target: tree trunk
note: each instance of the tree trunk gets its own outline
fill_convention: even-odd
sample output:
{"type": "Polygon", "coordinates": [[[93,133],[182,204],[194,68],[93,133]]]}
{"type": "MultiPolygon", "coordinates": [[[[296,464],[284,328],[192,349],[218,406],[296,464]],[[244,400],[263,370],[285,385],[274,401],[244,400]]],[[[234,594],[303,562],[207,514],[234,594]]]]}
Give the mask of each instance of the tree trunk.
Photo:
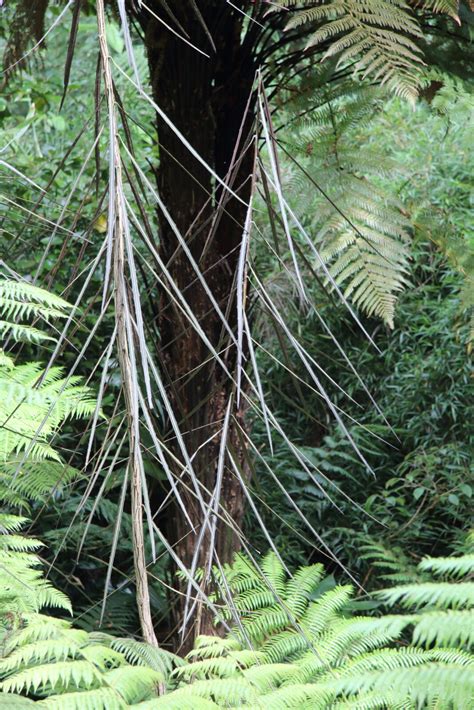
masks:
{"type": "MultiPolygon", "coordinates": [[[[253,149],[249,144],[255,105],[252,91],[255,69],[251,54],[241,44],[242,19],[224,0],[208,0],[197,12],[193,2],[173,3],[173,13],[190,41],[211,56],[207,58],[165,29],[148,14],[142,15],[154,100],[218,176],[228,181],[244,202],[250,197],[253,149]],[[250,111],[245,112],[250,97],[250,111]]],[[[235,279],[247,207],[228,194],[159,116],[157,126],[160,153],[157,180],[159,194],[232,329],[236,329],[235,279]]],[[[188,452],[194,456],[193,467],[199,481],[204,501],[208,504],[215,486],[222,423],[233,384],[212,357],[208,348],[166,293],[161,292],[159,305],[160,361],[188,452]]],[[[218,314],[164,214],[160,212],[159,251],[172,276],[214,348],[220,353],[230,372],[235,368],[236,352],[218,314]]],[[[190,569],[201,533],[198,567],[209,563],[210,532],[203,530],[204,512],[193,491],[193,484],[188,475],[180,488],[189,515],[196,530],[194,534],[176,503],[167,509],[167,533],[182,562],[190,569]]],[[[225,466],[220,501],[237,528],[241,525],[244,511],[244,495],[236,476],[225,466]]],[[[214,549],[221,563],[230,561],[239,546],[239,535],[219,520],[214,549]]],[[[197,633],[212,633],[212,620],[208,612],[197,606],[184,647],[188,648],[197,633]]],[[[237,436],[231,427],[229,438],[237,452],[241,450],[237,436]]],[[[172,25],[172,21],[157,5],[154,10],[172,25]]],[[[183,605],[179,602],[176,621],[182,621],[183,605]]],[[[177,444],[174,449],[177,458],[183,459],[177,444]]],[[[236,414],[243,424],[243,414],[236,414]]]]}

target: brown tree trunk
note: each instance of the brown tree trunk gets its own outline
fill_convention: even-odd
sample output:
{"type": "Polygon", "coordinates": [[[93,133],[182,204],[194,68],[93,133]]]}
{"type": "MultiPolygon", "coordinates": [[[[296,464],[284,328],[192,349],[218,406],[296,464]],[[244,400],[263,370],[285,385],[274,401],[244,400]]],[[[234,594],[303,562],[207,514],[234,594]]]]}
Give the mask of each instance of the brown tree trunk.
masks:
{"type": "MultiPolygon", "coordinates": [[[[241,45],[242,19],[224,0],[200,2],[201,23],[192,2],[173,3],[173,12],[190,42],[211,55],[207,58],[167,31],[147,13],[142,19],[155,101],[219,177],[228,181],[244,202],[250,197],[253,151],[249,143],[253,119],[254,100],[251,96],[255,70],[252,58],[241,45]],[[211,34],[214,49],[204,24],[211,34]],[[250,97],[250,112],[245,112],[250,97]]],[[[159,161],[157,176],[159,194],[232,329],[236,327],[235,279],[246,213],[246,206],[228,194],[191,153],[163,120],[158,117],[159,161]]],[[[166,293],[161,292],[159,305],[160,361],[188,452],[194,456],[193,467],[199,481],[204,501],[208,504],[215,486],[221,427],[233,385],[221,367],[214,362],[208,348],[166,293]]],[[[218,314],[164,214],[160,212],[159,251],[173,278],[213,346],[220,354],[231,372],[235,368],[236,350],[218,314]]],[[[189,476],[185,476],[181,490],[187,510],[196,530],[195,534],[176,504],[167,509],[167,533],[182,562],[190,569],[201,530],[202,536],[197,562],[202,568],[209,560],[209,531],[202,531],[204,515],[189,476]]],[[[244,494],[238,481],[227,465],[224,469],[220,501],[237,528],[241,526],[244,510],[244,494]]],[[[239,535],[219,520],[214,548],[221,563],[228,562],[239,547],[239,535]]],[[[185,644],[187,649],[196,634],[213,632],[210,615],[198,605],[185,644]]],[[[237,451],[241,450],[237,436],[231,427],[230,439],[237,451]]],[[[179,622],[184,609],[181,601],[176,612],[179,622]]],[[[170,19],[155,5],[155,11],[170,23],[170,19]]],[[[176,457],[183,460],[179,447],[174,446],[176,457]]]]}

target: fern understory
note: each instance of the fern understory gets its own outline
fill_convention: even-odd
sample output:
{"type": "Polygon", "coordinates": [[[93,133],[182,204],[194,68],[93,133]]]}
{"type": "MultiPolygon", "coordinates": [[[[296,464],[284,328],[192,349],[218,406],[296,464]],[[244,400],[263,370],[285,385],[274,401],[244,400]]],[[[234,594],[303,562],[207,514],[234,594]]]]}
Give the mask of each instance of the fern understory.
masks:
{"type": "Polygon", "coordinates": [[[0,516],[0,561],[6,582],[0,597],[1,646],[0,685],[2,707],[28,707],[33,703],[46,708],[105,710],[128,708],[268,708],[311,708],[315,709],[416,708],[460,709],[470,707],[474,697],[474,601],[474,553],[448,558],[425,558],[416,571],[417,581],[379,591],[375,597],[384,605],[408,611],[371,617],[358,615],[351,585],[328,586],[323,566],[319,564],[301,568],[289,577],[282,562],[272,553],[265,557],[259,570],[243,555],[222,573],[214,571],[227,618],[235,623],[227,637],[200,637],[185,660],[135,640],[75,629],[70,622],[43,613],[43,606],[71,612],[68,599],[45,580],[36,552],[42,543],[20,533],[26,519],[11,515],[0,516]]]}

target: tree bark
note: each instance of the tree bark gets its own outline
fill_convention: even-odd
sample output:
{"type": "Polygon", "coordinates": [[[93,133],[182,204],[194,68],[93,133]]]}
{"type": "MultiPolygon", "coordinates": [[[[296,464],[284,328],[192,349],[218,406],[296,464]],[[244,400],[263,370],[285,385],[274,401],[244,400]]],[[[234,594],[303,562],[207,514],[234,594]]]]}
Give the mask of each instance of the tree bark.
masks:
{"type": "MultiPolygon", "coordinates": [[[[211,55],[207,58],[163,28],[161,23],[144,12],[140,18],[145,37],[154,100],[218,176],[227,181],[245,203],[250,198],[253,150],[249,143],[255,108],[253,89],[255,67],[251,52],[241,45],[242,17],[222,0],[200,2],[201,23],[193,2],[173,3],[173,13],[190,42],[211,55]]],[[[158,117],[159,161],[157,176],[159,194],[233,331],[236,327],[235,279],[247,207],[230,195],[194,157],[162,119],[158,117]]],[[[168,382],[169,392],[189,454],[194,455],[193,466],[207,505],[215,486],[220,444],[219,434],[233,385],[221,366],[215,363],[208,348],[166,293],[161,292],[159,306],[160,362],[168,382]]],[[[236,350],[218,314],[164,214],[160,212],[159,251],[172,276],[214,348],[220,353],[230,372],[235,368],[236,350]]],[[[202,531],[197,565],[204,568],[209,562],[210,532],[203,530],[204,513],[192,490],[193,482],[186,475],[181,490],[187,510],[196,530],[194,534],[176,503],[167,509],[166,525],[169,539],[185,566],[191,568],[199,537],[202,531]]],[[[242,522],[244,510],[244,494],[235,475],[224,466],[220,501],[238,530],[242,522]]],[[[240,545],[237,531],[219,520],[213,548],[221,563],[229,562],[240,545]]],[[[197,633],[212,633],[212,620],[208,612],[197,605],[184,648],[188,649],[197,633]]],[[[231,426],[229,437],[235,451],[243,454],[236,432],[231,426]]],[[[153,10],[170,24],[171,20],[156,2],[153,10]]],[[[180,600],[175,621],[182,621],[183,604],[180,600]]],[[[179,448],[174,446],[176,457],[181,458],[179,448]]],[[[243,426],[243,412],[236,413],[243,426]]]]}

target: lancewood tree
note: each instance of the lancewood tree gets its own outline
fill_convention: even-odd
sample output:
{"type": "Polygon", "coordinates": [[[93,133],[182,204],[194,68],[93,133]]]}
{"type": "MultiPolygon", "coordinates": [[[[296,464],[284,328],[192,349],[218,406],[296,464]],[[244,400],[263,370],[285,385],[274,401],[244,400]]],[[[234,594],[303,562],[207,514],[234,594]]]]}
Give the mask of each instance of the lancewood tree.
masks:
{"type": "MultiPolygon", "coordinates": [[[[385,0],[335,0],[326,3],[301,0],[133,0],[57,2],[55,15],[48,18],[48,1],[33,4],[22,0],[9,3],[11,38],[5,57],[6,76],[28,56],[31,36],[38,42],[60,21],[71,21],[70,45],[65,60],[65,89],[68,83],[77,42],[80,12],[85,11],[97,15],[99,55],[96,86],[96,136],[108,135],[109,180],[104,204],[108,203],[108,228],[94,264],[103,263],[103,312],[115,303],[116,328],[112,340],[121,368],[129,447],[129,462],[138,600],[145,638],[155,640],[147,588],[145,531],[165,544],[181,571],[205,568],[204,583],[184,581],[178,616],[185,629],[209,631],[210,618],[202,606],[212,564],[228,563],[242,543],[241,526],[245,504],[255,505],[250,493],[251,459],[256,456],[248,429],[249,414],[262,417],[269,432],[285,438],[273,413],[268,410],[259,376],[252,333],[253,309],[257,303],[305,365],[309,379],[339,421],[339,409],[332,405],[314,360],[300,348],[254,269],[250,256],[255,233],[253,206],[257,193],[267,202],[271,234],[282,241],[271,246],[302,301],[306,300],[303,272],[326,278],[343,299],[338,284],[345,284],[355,303],[391,322],[395,295],[402,286],[406,255],[403,219],[387,230],[360,216],[350,217],[332,205],[341,223],[335,228],[340,241],[329,253],[346,255],[330,273],[284,194],[279,156],[279,111],[292,93],[307,101],[298,115],[311,113],[313,78],[318,71],[319,87],[344,85],[355,72],[353,87],[378,83],[407,98],[414,98],[422,81],[423,59],[419,4],[385,0]],[[153,105],[159,152],[157,164],[145,171],[134,155],[128,128],[128,110],[116,86],[125,80],[135,85],[136,99],[153,105]],[[112,60],[105,25],[113,20],[120,23],[130,63],[126,72],[112,60]],[[168,493],[146,484],[142,432],[146,428],[148,450],[159,461],[168,482],[168,493]],[[145,47],[149,71],[149,87],[137,67],[133,48],[141,41],[145,47]],[[148,266],[147,303],[142,303],[141,265],[137,266],[137,242],[148,266]],[[156,203],[158,229],[154,231],[146,201],[156,203]],[[325,76],[318,68],[323,59],[332,66],[325,76]],[[152,319],[157,337],[150,337],[152,319]]],[[[440,12],[458,21],[457,3],[427,1],[423,9],[430,33],[437,32],[434,14],[440,12]]],[[[318,95],[317,107],[328,103],[318,95]]]]}

